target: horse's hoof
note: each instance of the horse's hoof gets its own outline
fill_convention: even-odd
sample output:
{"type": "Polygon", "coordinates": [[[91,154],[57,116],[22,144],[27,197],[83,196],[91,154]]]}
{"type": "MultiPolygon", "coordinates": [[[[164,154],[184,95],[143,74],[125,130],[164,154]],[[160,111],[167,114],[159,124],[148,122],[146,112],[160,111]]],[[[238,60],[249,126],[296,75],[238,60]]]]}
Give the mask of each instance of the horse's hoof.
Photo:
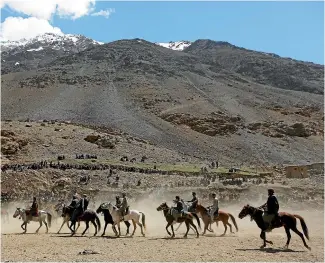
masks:
{"type": "Polygon", "coordinates": [[[100,235],[103,237],[104,235],[105,234],[100,235]]]}
{"type": "Polygon", "coordinates": [[[263,249],[267,246],[265,245],[263,245],[259,248],[263,249]]]}
{"type": "Polygon", "coordinates": [[[187,238],[187,236],[182,237],[185,238],[187,238]]]}
{"type": "Polygon", "coordinates": [[[311,251],[311,247],[307,246],[307,248],[310,252],[311,251]]]}
{"type": "Polygon", "coordinates": [[[270,243],[268,244],[273,245],[273,242],[271,241],[268,242],[270,243]]]}

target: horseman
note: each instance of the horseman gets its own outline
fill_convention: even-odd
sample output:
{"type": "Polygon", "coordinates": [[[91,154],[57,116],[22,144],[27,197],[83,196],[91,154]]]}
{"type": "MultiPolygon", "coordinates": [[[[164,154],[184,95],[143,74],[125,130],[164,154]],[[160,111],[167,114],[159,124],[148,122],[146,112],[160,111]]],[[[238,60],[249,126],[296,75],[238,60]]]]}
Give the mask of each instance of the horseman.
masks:
{"type": "Polygon", "coordinates": [[[120,211],[120,213],[124,221],[124,217],[128,212],[129,208],[128,201],[126,197],[126,193],[122,193],[122,201],[121,205],[119,209],[120,211]]]}
{"type": "Polygon", "coordinates": [[[219,204],[219,202],[217,198],[215,193],[212,193],[210,199],[211,197],[212,205],[210,207],[210,217],[211,221],[210,223],[210,227],[211,229],[211,224],[213,223],[215,215],[216,216],[218,216],[219,204]]]}
{"type": "Polygon", "coordinates": [[[122,204],[120,198],[121,197],[117,195],[115,198],[116,198],[116,202],[115,206],[119,209],[120,209],[122,204]]]}
{"type": "Polygon", "coordinates": [[[195,192],[192,192],[192,199],[190,201],[186,201],[192,204],[191,205],[188,210],[190,211],[190,209],[195,210],[198,203],[198,199],[195,192]]]}
{"type": "Polygon", "coordinates": [[[177,211],[176,215],[174,215],[176,222],[178,219],[179,218],[184,216],[184,209],[183,204],[179,196],[176,196],[174,201],[173,199],[173,201],[176,205],[177,206],[173,208],[177,211]]]}
{"type": "Polygon", "coordinates": [[[76,195],[74,195],[71,202],[68,207],[72,208],[70,209],[75,209],[76,205],[77,205],[78,199],[76,195]]]}
{"type": "Polygon", "coordinates": [[[28,223],[32,220],[33,216],[36,217],[38,216],[38,204],[36,198],[37,197],[33,197],[33,202],[31,207],[30,208],[28,216],[28,223]]]}
{"type": "Polygon", "coordinates": [[[270,231],[274,222],[278,218],[279,204],[277,199],[275,195],[274,194],[274,190],[272,189],[268,189],[268,198],[266,203],[259,207],[260,208],[265,210],[263,215],[263,219],[266,226],[266,231],[270,231]]]}
{"type": "Polygon", "coordinates": [[[83,194],[83,196],[77,203],[75,207],[75,209],[72,215],[71,221],[74,222],[78,219],[77,218],[83,214],[86,209],[87,211],[87,209],[89,202],[86,194],[83,194]]]}

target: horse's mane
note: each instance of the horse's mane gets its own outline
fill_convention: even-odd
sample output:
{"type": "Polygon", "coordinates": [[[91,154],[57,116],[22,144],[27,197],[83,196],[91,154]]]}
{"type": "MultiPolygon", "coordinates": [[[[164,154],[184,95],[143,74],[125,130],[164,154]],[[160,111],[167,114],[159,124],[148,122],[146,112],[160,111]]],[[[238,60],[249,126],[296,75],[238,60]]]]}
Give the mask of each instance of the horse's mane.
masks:
{"type": "Polygon", "coordinates": [[[208,209],[202,205],[201,204],[197,204],[197,206],[203,207],[201,208],[205,211],[203,212],[208,212],[208,209]]]}

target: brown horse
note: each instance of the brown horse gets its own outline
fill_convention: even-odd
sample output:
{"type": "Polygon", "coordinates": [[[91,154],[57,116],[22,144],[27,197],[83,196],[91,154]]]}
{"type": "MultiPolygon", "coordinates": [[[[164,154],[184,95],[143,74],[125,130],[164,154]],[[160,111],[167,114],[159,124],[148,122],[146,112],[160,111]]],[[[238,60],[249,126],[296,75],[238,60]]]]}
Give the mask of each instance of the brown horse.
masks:
{"type": "MultiPolygon", "coordinates": [[[[287,235],[287,241],[285,247],[287,250],[290,242],[291,236],[290,230],[294,231],[298,235],[300,236],[304,244],[307,249],[312,250],[305,241],[304,236],[309,240],[309,235],[307,226],[304,220],[301,216],[294,214],[290,214],[286,212],[280,212],[279,215],[278,220],[272,225],[272,229],[277,228],[284,227],[287,235]],[[304,235],[298,230],[296,225],[297,223],[296,217],[300,220],[304,235]]],[[[263,245],[260,247],[262,248],[266,247],[266,243],[273,244],[273,242],[266,240],[266,235],[265,233],[267,229],[262,216],[263,212],[261,209],[256,208],[249,205],[245,205],[239,214],[239,218],[241,219],[249,215],[251,216],[251,220],[254,220],[259,228],[262,230],[260,236],[263,241],[263,245]]]]}
{"type": "MultiPolygon", "coordinates": [[[[168,224],[167,223],[166,229],[167,233],[172,237],[170,238],[174,238],[175,236],[173,225],[175,219],[172,213],[171,208],[169,208],[167,204],[164,201],[157,209],[157,211],[163,211],[165,218],[168,224]],[[172,231],[173,234],[170,233],[168,229],[169,225],[171,227],[172,231]]],[[[195,230],[197,234],[197,238],[199,237],[199,233],[197,229],[197,228],[193,222],[193,220],[194,216],[197,220],[199,226],[200,226],[200,222],[199,219],[196,214],[193,214],[189,212],[187,212],[186,211],[185,216],[180,217],[177,219],[177,223],[180,223],[185,222],[187,229],[186,234],[185,232],[184,238],[186,238],[189,231],[189,226],[191,225],[195,230]]]]}
{"type": "MultiPolygon", "coordinates": [[[[238,232],[238,227],[235,219],[233,215],[229,213],[219,210],[218,212],[218,216],[214,218],[212,223],[214,222],[218,223],[218,221],[221,221],[223,223],[225,230],[223,234],[220,236],[224,236],[226,234],[227,228],[227,224],[230,228],[230,232],[233,233],[234,233],[232,230],[232,225],[228,222],[230,217],[236,229],[236,232],[238,232]]],[[[210,216],[208,212],[208,209],[203,206],[199,204],[196,207],[196,212],[201,214],[202,219],[205,225],[205,226],[204,230],[202,234],[203,236],[206,232],[207,229],[209,231],[208,227],[211,221],[210,216]]]]}

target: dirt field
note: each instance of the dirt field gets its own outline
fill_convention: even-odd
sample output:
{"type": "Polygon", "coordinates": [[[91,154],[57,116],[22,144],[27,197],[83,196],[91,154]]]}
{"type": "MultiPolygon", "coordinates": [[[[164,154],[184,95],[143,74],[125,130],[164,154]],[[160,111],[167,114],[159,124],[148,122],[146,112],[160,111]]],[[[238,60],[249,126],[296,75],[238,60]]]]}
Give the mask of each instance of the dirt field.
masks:
{"type": "MultiPolygon", "coordinates": [[[[249,218],[239,219],[238,215],[240,207],[228,207],[227,211],[232,213],[235,217],[239,227],[239,232],[220,237],[224,230],[222,225],[212,227],[216,232],[195,238],[191,229],[187,240],[182,237],[185,232],[185,228],[183,224],[176,233],[176,238],[172,240],[167,237],[163,215],[155,210],[155,206],[146,206],[142,205],[133,208],[142,207],[141,211],[145,212],[147,226],[146,237],[141,237],[139,227],[134,238],[123,237],[115,238],[110,224],[107,228],[105,237],[100,236],[103,229],[103,224],[99,236],[93,237],[94,229],[91,225],[90,232],[83,237],[80,236],[85,226],[83,222],[75,237],[70,237],[68,229],[64,226],[60,234],[56,234],[61,223],[61,219],[52,222],[49,234],[45,234],[45,228],[40,229],[40,234],[34,233],[39,224],[34,222],[28,225],[28,234],[21,234],[20,221],[12,218],[12,210],[10,214],[10,224],[2,224],[2,261],[287,261],[311,261],[324,262],[324,211],[307,211],[293,211],[304,217],[309,228],[311,240],[307,242],[312,248],[311,252],[305,249],[299,237],[293,233],[289,250],[282,249],[286,241],[285,229],[277,229],[266,236],[274,242],[274,246],[269,246],[265,249],[260,249],[262,241],[259,237],[259,230],[254,222],[250,222],[249,218]],[[80,255],[85,250],[91,250],[99,254],[80,255]]],[[[124,224],[121,228],[123,235],[126,229],[124,224]]],[[[100,214],[102,224],[104,219],[100,214]]],[[[299,222],[298,229],[302,230],[299,222]]]]}

